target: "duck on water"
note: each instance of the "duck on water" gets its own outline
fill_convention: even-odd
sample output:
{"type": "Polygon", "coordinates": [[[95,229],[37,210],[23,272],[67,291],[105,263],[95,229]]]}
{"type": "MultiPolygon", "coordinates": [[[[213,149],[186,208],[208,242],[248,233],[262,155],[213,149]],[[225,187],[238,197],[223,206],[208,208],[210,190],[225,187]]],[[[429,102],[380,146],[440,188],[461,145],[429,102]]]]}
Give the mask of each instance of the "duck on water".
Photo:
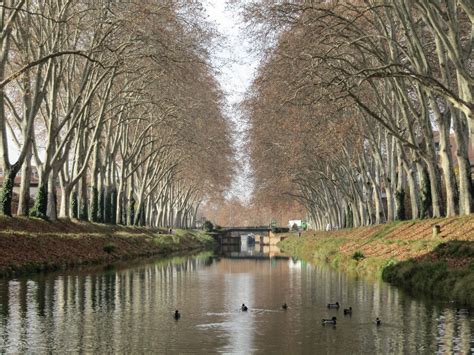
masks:
{"type": "Polygon", "coordinates": [[[335,317],[330,318],[332,319],[322,319],[322,325],[330,324],[335,325],[336,325],[337,318],[335,317]]]}

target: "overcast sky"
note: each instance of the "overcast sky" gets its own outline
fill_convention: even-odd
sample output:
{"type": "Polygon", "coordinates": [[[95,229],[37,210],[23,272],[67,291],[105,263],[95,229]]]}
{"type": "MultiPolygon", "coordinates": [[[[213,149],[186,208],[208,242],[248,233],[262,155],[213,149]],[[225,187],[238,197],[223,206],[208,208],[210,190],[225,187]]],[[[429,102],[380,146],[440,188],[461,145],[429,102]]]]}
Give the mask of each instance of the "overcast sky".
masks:
{"type": "Polygon", "coordinates": [[[214,23],[221,34],[225,39],[225,44],[217,48],[212,54],[212,62],[220,71],[218,79],[226,95],[226,106],[224,112],[235,128],[233,134],[234,144],[237,150],[237,157],[242,166],[238,168],[231,190],[230,195],[236,196],[244,200],[248,199],[252,190],[251,174],[248,156],[244,146],[246,135],[247,126],[244,119],[239,111],[238,107],[253,79],[259,60],[249,53],[251,46],[249,38],[245,35],[241,19],[236,11],[226,6],[226,0],[206,0],[204,5],[209,16],[209,21],[214,23]]]}

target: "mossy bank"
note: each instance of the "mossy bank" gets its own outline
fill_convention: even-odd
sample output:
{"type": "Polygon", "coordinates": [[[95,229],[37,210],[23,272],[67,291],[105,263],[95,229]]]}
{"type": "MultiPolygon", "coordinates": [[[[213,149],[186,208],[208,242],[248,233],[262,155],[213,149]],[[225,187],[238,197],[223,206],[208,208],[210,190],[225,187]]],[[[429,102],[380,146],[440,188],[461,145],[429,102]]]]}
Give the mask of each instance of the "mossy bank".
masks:
{"type": "Polygon", "coordinates": [[[278,245],[288,253],[306,260],[327,264],[339,270],[371,277],[380,277],[384,280],[411,292],[422,293],[431,297],[446,300],[453,300],[474,307],[474,216],[398,222],[390,224],[325,232],[307,231],[300,238],[293,234],[278,245]],[[433,237],[433,228],[437,224],[441,231],[433,237]]]}
{"type": "Polygon", "coordinates": [[[37,219],[0,217],[0,277],[43,271],[51,271],[78,265],[83,265],[114,262],[119,260],[156,255],[167,255],[177,252],[213,248],[215,239],[202,231],[174,230],[171,235],[162,230],[138,227],[115,226],[82,222],[65,221],[49,222],[37,219]]]}

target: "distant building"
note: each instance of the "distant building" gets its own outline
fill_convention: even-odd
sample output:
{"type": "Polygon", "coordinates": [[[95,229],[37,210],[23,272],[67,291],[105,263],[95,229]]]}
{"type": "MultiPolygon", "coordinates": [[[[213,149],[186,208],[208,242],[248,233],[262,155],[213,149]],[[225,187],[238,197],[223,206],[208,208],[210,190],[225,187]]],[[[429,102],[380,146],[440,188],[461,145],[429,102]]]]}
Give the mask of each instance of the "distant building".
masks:
{"type": "MultiPolygon", "coordinates": [[[[12,214],[16,214],[18,207],[19,198],[21,181],[21,170],[20,170],[14,180],[13,194],[12,199],[12,214]]],[[[33,199],[37,193],[39,180],[38,179],[38,173],[36,168],[33,165],[32,168],[30,178],[30,185],[29,189],[30,197],[30,208],[35,200],[33,199]]],[[[3,185],[4,180],[4,176],[2,171],[0,169],[0,185],[3,185]]]]}
{"type": "Polygon", "coordinates": [[[302,225],[303,221],[301,220],[289,220],[288,225],[288,226],[290,229],[291,230],[295,224],[298,228],[302,228],[302,225]]]}

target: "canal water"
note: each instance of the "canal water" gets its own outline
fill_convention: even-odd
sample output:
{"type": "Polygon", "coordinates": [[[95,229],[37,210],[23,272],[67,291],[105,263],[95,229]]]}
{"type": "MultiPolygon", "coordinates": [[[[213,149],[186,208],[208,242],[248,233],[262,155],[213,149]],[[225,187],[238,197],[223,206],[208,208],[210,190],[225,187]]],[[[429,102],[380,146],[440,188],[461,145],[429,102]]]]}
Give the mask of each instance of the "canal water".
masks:
{"type": "Polygon", "coordinates": [[[161,354],[176,353],[347,354],[395,353],[400,354],[450,353],[468,354],[474,352],[474,316],[455,313],[456,305],[435,303],[411,297],[385,283],[354,278],[326,267],[315,266],[281,255],[277,249],[238,248],[224,251],[218,255],[206,253],[195,256],[140,261],[134,263],[48,274],[13,280],[0,280],[0,353],[126,353],[133,354],[150,353],[161,354]],[[321,318],[337,317],[337,326],[321,325],[321,318]],[[338,301],[343,307],[338,310],[327,309],[327,303],[338,301]],[[344,316],[342,308],[353,307],[353,316],[344,316]],[[172,314],[176,308],[183,315],[176,322],[172,314]],[[248,313],[239,310],[243,302],[249,307],[248,313]],[[377,316],[383,321],[380,327],[373,323],[377,316]],[[280,306],[285,302],[289,305],[286,311],[280,306]]]}

